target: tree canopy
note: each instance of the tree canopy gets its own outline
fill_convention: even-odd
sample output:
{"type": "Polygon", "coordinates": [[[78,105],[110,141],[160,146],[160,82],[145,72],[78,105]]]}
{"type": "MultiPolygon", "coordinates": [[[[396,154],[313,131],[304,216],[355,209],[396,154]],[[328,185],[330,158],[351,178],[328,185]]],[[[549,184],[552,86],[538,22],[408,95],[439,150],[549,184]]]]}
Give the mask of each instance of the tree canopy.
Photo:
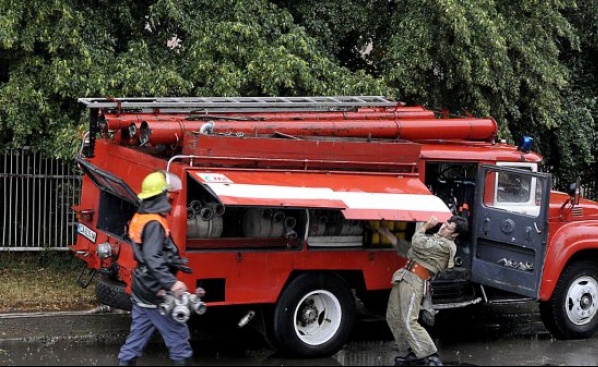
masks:
{"type": "Polygon", "coordinates": [[[128,2],[109,0],[0,0],[0,147],[32,146],[59,156],[69,156],[81,138],[85,119],[78,97],[207,96],[385,95],[432,108],[447,108],[456,113],[469,112],[478,116],[492,116],[499,122],[501,137],[514,142],[523,133],[533,134],[539,151],[547,158],[548,166],[564,180],[571,180],[582,174],[593,180],[598,152],[594,122],[598,61],[597,3],[588,1],[578,4],[560,0],[481,0],[476,2],[455,0],[336,0],[315,2],[308,0],[147,0],[128,2]]]}

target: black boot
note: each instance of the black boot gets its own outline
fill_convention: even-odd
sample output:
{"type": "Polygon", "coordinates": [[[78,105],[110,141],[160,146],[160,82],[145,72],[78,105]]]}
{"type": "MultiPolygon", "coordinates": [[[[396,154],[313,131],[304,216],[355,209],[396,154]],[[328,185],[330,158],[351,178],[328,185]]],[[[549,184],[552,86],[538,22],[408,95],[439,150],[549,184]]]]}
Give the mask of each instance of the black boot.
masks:
{"type": "Polygon", "coordinates": [[[426,364],[424,365],[431,366],[443,366],[443,365],[439,356],[437,353],[435,353],[425,358],[426,362],[426,364]]]}
{"type": "Polygon", "coordinates": [[[421,364],[425,361],[422,359],[418,359],[416,355],[412,352],[409,352],[407,355],[403,356],[399,356],[395,357],[395,366],[412,366],[420,364],[421,364]]]}

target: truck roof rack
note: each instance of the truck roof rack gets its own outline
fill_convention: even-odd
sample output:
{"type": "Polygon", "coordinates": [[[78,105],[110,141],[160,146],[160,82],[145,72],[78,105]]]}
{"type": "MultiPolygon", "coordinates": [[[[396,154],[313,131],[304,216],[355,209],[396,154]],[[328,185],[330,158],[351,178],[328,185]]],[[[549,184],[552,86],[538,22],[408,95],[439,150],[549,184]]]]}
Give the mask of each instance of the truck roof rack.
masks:
{"type": "Polygon", "coordinates": [[[79,102],[85,104],[88,109],[114,109],[123,110],[132,109],[136,110],[149,109],[153,110],[160,109],[165,109],[171,112],[197,110],[208,110],[212,111],[219,109],[223,111],[237,110],[302,110],[347,108],[364,107],[394,107],[401,106],[400,102],[381,96],[317,96],[315,97],[198,97],[176,98],[167,97],[147,98],[78,98],[79,102]]]}

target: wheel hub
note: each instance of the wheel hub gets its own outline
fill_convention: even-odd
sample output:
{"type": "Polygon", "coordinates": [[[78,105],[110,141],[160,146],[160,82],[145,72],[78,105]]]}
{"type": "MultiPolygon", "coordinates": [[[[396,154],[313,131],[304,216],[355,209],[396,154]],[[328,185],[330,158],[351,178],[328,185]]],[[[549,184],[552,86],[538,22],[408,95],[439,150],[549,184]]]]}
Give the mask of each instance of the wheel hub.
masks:
{"type": "Polygon", "coordinates": [[[580,303],[582,308],[582,309],[586,310],[593,304],[592,297],[590,294],[585,294],[582,298],[580,303]]]}
{"type": "Polygon", "coordinates": [[[298,304],[295,313],[295,331],[298,338],[303,342],[309,345],[321,345],[335,336],[341,326],[342,314],[342,307],[337,297],[332,293],[326,290],[315,290],[306,295],[298,304]]]}
{"type": "Polygon", "coordinates": [[[314,322],[318,319],[318,315],[319,313],[316,307],[312,304],[308,304],[300,311],[299,321],[303,327],[310,324],[314,322]]]}
{"type": "Polygon", "coordinates": [[[570,321],[579,326],[584,325],[592,321],[598,312],[598,306],[597,302],[598,298],[598,282],[594,279],[585,275],[573,282],[567,295],[567,315],[570,321]]]}

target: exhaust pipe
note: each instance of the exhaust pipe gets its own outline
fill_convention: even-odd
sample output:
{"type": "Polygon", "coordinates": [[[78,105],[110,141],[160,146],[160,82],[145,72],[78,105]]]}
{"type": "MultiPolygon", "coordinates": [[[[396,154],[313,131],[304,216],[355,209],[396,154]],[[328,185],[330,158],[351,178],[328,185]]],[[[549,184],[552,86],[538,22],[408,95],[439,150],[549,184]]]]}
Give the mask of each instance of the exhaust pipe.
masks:
{"type": "Polygon", "coordinates": [[[254,312],[256,311],[250,311],[239,321],[238,326],[240,328],[241,328],[245,326],[252,320],[256,313],[254,312]]]}

